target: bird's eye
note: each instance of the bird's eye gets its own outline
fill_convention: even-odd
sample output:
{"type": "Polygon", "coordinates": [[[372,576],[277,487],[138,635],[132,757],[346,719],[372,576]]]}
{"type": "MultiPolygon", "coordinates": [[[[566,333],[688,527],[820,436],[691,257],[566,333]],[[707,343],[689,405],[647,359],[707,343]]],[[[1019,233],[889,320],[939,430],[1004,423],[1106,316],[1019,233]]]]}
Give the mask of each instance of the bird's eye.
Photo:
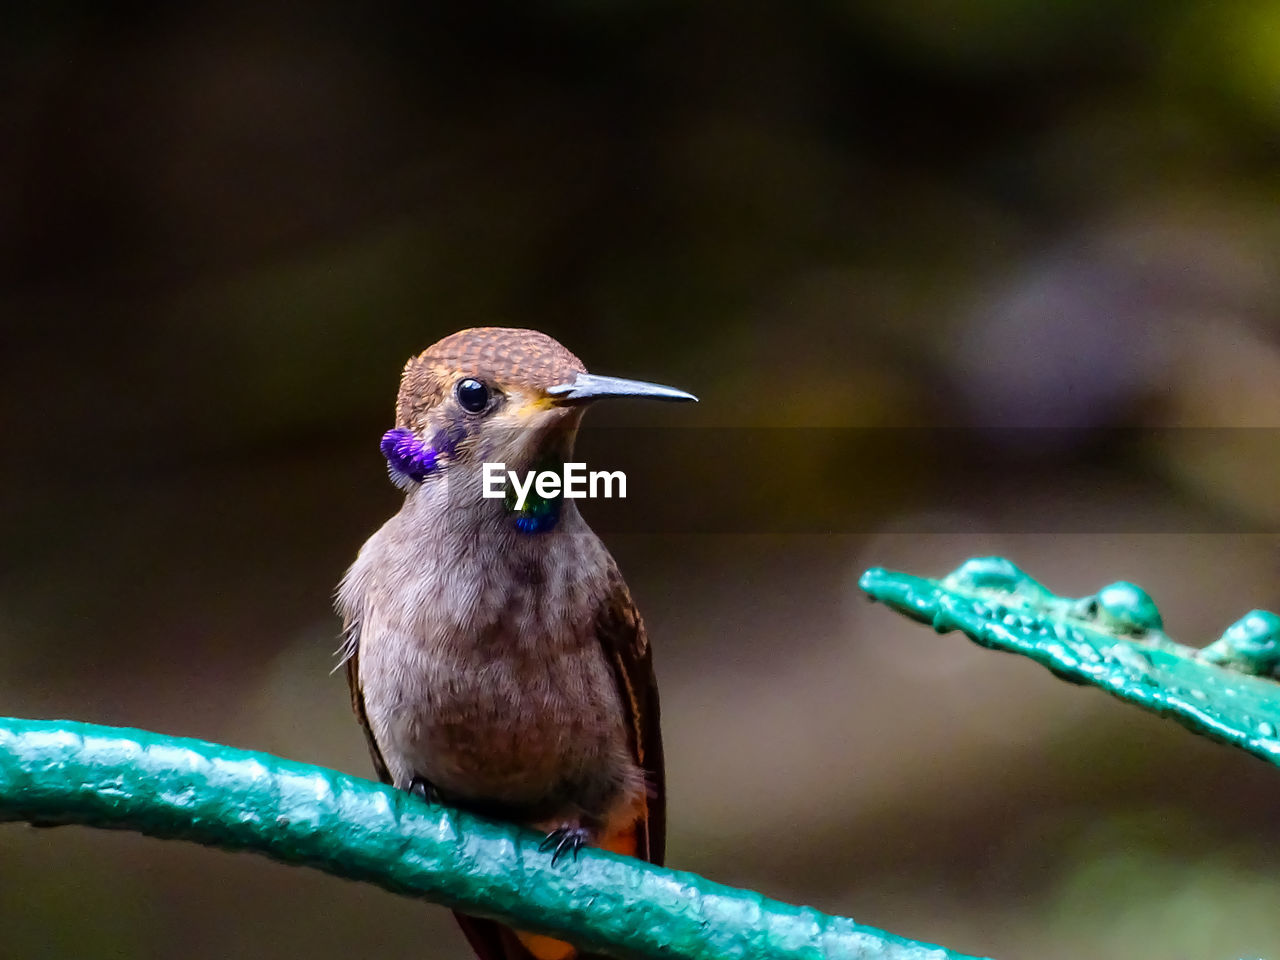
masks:
{"type": "Polygon", "coordinates": [[[490,398],[490,389],[482,382],[473,378],[467,378],[458,382],[455,388],[455,393],[459,403],[465,411],[472,413],[481,413],[487,408],[490,398]]]}

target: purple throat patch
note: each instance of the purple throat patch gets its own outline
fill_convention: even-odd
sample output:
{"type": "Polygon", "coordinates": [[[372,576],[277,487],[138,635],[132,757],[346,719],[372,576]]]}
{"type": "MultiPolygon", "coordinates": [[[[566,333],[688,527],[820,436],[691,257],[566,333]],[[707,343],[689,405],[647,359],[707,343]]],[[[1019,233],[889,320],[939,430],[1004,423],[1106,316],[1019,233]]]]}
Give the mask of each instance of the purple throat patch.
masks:
{"type": "Polygon", "coordinates": [[[384,433],[379,447],[387,461],[391,478],[398,486],[407,487],[409,483],[420,483],[439,467],[439,455],[434,447],[428,446],[411,431],[404,428],[394,428],[384,433]]]}

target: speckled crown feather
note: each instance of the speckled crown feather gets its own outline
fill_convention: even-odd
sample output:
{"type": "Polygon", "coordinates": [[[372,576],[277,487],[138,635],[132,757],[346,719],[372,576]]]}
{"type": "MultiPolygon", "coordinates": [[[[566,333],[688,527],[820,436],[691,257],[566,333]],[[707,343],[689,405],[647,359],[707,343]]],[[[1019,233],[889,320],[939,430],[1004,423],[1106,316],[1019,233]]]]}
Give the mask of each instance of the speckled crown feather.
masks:
{"type": "Polygon", "coordinates": [[[396,407],[396,426],[413,429],[423,424],[426,412],[436,405],[459,377],[470,376],[496,384],[517,384],[543,389],[570,380],[578,373],[585,372],[585,367],[576,356],[551,337],[534,330],[515,328],[482,327],[463,330],[442,339],[408,362],[403,371],[396,407]]]}

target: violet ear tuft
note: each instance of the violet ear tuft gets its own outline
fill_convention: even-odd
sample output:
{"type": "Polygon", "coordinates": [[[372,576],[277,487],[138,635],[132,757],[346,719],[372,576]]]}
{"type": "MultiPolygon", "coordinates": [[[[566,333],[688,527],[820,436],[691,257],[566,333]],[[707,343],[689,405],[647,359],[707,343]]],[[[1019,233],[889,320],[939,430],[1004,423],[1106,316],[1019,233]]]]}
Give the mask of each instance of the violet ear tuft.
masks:
{"type": "Polygon", "coordinates": [[[421,482],[438,467],[437,452],[432,448],[427,446],[410,430],[403,428],[394,428],[384,433],[379,447],[387,461],[390,477],[397,486],[406,489],[412,484],[421,482]]]}

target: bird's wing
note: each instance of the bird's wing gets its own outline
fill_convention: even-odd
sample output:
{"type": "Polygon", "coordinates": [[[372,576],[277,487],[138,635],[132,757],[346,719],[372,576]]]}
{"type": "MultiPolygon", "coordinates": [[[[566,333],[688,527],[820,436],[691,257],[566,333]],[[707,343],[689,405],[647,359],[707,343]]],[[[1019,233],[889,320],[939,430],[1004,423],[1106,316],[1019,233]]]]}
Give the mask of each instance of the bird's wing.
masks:
{"type": "Polygon", "coordinates": [[[632,754],[645,773],[647,790],[644,813],[637,824],[635,856],[660,866],[665,860],[665,775],[658,692],[652,662],[652,654],[643,622],[615,563],[610,559],[608,570],[609,590],[597,615],[596,635],[613,670],[621,702],[626,713],[632,754]]]}
{"type": "MultiPolygon", "coordinates": [[[[623,835],[603,838],[601,845],[661,865],[665,855],[665,774],[657,689],[652,663],[652,657],[643,622],[614,561],[610,558],[608,570],[609,583],[606,597],[597,612],[595,632],[612,670],[626,717],[633,756],[645,772],[647,789],[644,814],[623,835]]],[[[454,913],[478,960],[593,960],[595,955],[582,954],[551,938],[520,937],[496,922],[454,913]]]]}
{"type": "Polygon", "coordinates": [[[342,653],[353,710],[363,731],[375,771],[383,783],[392,783],[392,777],[375,739],[373,731],[368,719],[359,677],[359,656],[360,622],[356,617],[345,623],[342,653]]]}

